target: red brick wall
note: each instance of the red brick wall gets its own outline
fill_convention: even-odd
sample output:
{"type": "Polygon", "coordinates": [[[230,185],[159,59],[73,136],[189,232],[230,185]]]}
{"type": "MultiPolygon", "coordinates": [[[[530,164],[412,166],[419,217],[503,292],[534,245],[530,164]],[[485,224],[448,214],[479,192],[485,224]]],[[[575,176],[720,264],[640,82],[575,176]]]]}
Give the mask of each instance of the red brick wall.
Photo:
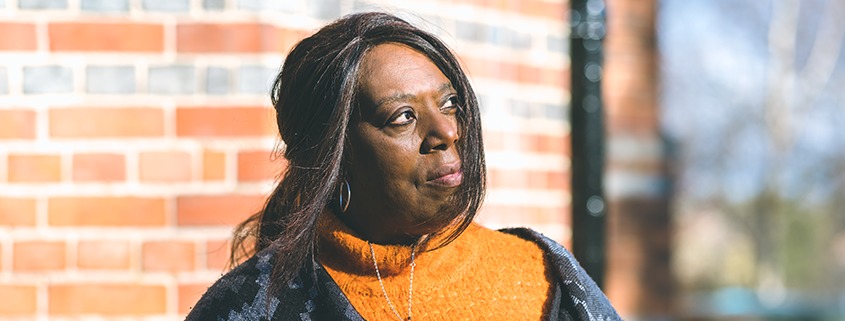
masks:
{"type": "MultiPolygon", "coordinates": [[[[0,309],[0,318],[46,319],[86,316],[181,319],[204,290],[223,270],[231,227],[260,207],[284,161],[272,157],[277,135],[266,89],[292,43],[341,14],[362,9],[357,1],[137,0],[8,0],[0,2],[0,309]]],[[[529,225],[566,244],[569,240],[568,105],[567,4],[561,0],[443,2],[420,0],[407,2],[404,8],[420,15],[404,15],[413,21],[428,20],[424,27],[439,34],[459,52],[482,100],[490,176],[490,193],[479,221],[491,227],[529,225]]]]}

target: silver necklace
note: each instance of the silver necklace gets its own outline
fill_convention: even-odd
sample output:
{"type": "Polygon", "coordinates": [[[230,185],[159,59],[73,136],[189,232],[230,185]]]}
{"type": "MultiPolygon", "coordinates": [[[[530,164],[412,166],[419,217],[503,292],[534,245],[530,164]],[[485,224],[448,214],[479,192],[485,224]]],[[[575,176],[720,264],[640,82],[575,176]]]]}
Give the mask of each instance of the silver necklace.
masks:
{"type": "Polygon", "coordinates": [[[381,277],[376,258],[372,244],[368,240],[368,243],[372,256],[375,269],[380,286],[384,296],[390,308],[399,320],[405,320],[409,321],[411,320],[413,284],[413,280],[415,264],[415,256],[416,244],[412,245],[411,261],[410,268],[411,266],[410,275],[409,286],[407,319],[402,318],[398,311],[394,305],[389,298],[384,285],[383,281],[381,277]]]}

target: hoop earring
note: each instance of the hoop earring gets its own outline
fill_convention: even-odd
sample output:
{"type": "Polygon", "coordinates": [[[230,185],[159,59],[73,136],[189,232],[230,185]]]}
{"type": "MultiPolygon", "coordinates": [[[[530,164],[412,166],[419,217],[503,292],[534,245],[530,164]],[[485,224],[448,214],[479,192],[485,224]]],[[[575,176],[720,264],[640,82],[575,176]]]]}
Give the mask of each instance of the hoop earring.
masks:
{"type": "Polygon", "coordinates": [[[339,195],[338,199],[339,203],[339,207],[341,213],[345,213],[348,208],[349,204],[351,200],[351,189],[349,184],[347,180],[344,178],[339,187],[339,195]],[[344,197],[344,189],[346,194],[346,197],[344,197]]]}

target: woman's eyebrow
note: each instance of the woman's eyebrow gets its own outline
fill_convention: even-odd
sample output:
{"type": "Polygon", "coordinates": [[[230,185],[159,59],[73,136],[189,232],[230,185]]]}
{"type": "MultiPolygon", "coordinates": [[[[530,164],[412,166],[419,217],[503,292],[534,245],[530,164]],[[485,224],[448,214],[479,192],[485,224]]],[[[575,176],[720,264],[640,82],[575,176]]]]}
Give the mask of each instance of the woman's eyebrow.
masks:
{"type": "Polygon", "coordinates": [[[445,82],[439,87],[438,91],[442,93],[450,91],[454,91],[454,89],[451,83],[452,82],[445,82]]]}
{"type": "Polygon", "coordinates": [[[392,103],[398,101],[404,101],[409,100],[415,97],[416,95],[411,94],[407,93],[400,93],[390,96],[386,97],[380,100],[376,103],[376,107],[379,107],[385,104],[392,103]]]}
{"type": "MultiPolygon", "coordinates": [[[[385,104],[392,103],[398,101],[405,101],[416,97],[416,95],[408,93],[399,93],[394,95],[386,97],[376,102],[376,107],[379,107],[385,104]]],[[[442,94],[443,93],[451,91],[455,91],[451,83],[452,82],[445,82],[438,87],[437,92],[442,94]]]]}

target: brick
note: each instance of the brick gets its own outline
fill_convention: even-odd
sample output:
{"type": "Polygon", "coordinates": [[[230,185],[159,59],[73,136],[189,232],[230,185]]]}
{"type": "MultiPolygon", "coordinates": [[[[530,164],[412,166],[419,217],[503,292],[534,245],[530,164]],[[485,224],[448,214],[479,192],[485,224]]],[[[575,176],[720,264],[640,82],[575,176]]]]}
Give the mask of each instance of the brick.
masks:
{"type": "Polygon", "coordinates": [[[129,0],[81,0],[81,9],[85,11],[104,12],[129,12],[129,0]]]}
{"type": "Polygon", "coordinates": [[[302,40],[313,35],[316,30],[310,29],[276,28],[273,41],[269,43],[273,46],[264,46],[275,51],[283,50],[282,54],[286,54],[291,50],[293,46],[297,44],[302,40]]]}
{"type": "Polygon", "coordinates": [[[192,177],[191,158],[190,154],[182,152],[146,152],[140,154],[139,165],[139,177],[142,182],[179,182],[190,181],[192,177]]]}
{"type": "Polygon", "coordinates": [[[229,93],[230,82],[230,78],[228,69],[220,67],[209,67],[206,71],[206,93],[211,94],[225,94],[229,93]]]}
{"type": "Polygon", "coordinates": [[[566,121],[568,116],[569,111],[567,107],[560,104],[545,104],[543,107],[545,117],[549,118],[549,119],[566,121]]]}
{"type": "Polygon", "coordinates": [[[523,83],[540,83],[541,75],[544,71],[542,69],[530,66],[518,65],[517,68],[517,81],[523,83]]]}
{"type": "Polygon", "coordinates": [[[0,110],[0,139],[35,139],[36,121],[36,113],[31,110],[13,110],[0,110]]]}
{"type": "Polygon", "coordinates": [[[569,39],[567,38],[549,35],[546,39],[547,43],[547,50],[551,51],[569,55],[569,39]]]}
{"type": "Polygon", "coordinates": [[[77,268],[82,269],[107,270],[126,270],[130,269],[131,259],[131,251],[129,243],[126,241],[85,240],[87,241],[80,241],[77,247],[77,268]]]}
{"type": "Polygon", "coordinates": [[[566,18],[565,16],[568,11],[566,6],[566,2],[562,1],[532,0],[520,1],[521,7],[520,5],[519,11],[524,14],[528,15],[548,18],[560,21],[564,21],[566,18]]]}
{"type": "Polygon", "coordinates": [[[507,44],[511,47],[517,49],[531,49],[533,43],[533,39],[529,33],[518,32],[511,29],[508,33],[508,39],[507,44]]]}
{"type": "Polygon", "coordinates": [[[543,152],[543,142],[547,135],[528,134],[524,134],[520,136],[521,145],[521,149],[527,152],[543,152]]]}
{"type": "Polygon", "coordinates": [[[569,173],[563,172],[547,172],[548,189],[557,189],[570,190],[571,183],[571,178],[569,173]]]}
{"type": "Polygon", "coordinates": [[[339,18],[341,14],[341,5],[340,0],[316,0],[312,1],[308,1],[309,14],[314,17],[325,20],[333,20],[339,18]]]}
{"type": "Polygon", "coordinates": [[[229,259],[230,247],[231,246],[228,240],[214,240],[206,242],[206,268],[211,270],[222,271],[226,268],[229,259]]]}
{"type": "Polygon", "coordinates": [[[4,316],[33,314],[36,312],[37,302],[37,294],[36,287],[31,285],[22,285],[0,284],[0,298],[4,298],[0,302],[0,315],[4,316]]]}
{"type": "Polygon", "coordinates": [[[273,180],[280,174],[286,164],[283,158],[272,159],[272,151],[243,151],[238,153],[237,162],[238,167],[237,176],[239,181],[252,181],[273,180]]]}
{"type": "Polygon", "coordinates": [[[0,197],[0,226],[34,226],[36,222],[36,203],[35,199],[25,198],[16,198],[0,197]]]}
{"type": "Polygon", "coordinates": [[[488,70],[485,74],[488,77],[492,78],[512,81],[530,83],[524,80],[528,76],[523,76],[523,79],[520,79],[520,72],[524,73],[528,71],[527,69],[520,70],[520,65],[514,63],[504,62],[496,62],[488,61],[488,63],[493,63],[497,65],[495,69],[488,70]]]}
{"type": "Polygon", "coordinates": [[[87,283],[83,284],[51,284],[48,288],[48,310],[51,315],[71,315],[96,314],[113,316],[118,315],[148,315],[155,314],[160,315],[165,313],[167,300],[165,287],[161,285],[119,284],[96,284],[87,283]]]}
{"type": "Polygon", "coordinates": [[[312,31],[280,28],[282,29],[278,29],[274,41],[267,46],[269,50],[276,53],[285,54],[289,52],[299,41],[311,35],[312,31]]]}
{"type": "Polygon", "coordinates": [[[142,227],[163,226],[166,222],[166,209],[164,199],[156,198],[124,197],[58,197],[49,199],[48,204],[48,223],[52,226],[101,226],[124,227],[142,227]]]}
{"type": "Polygon", "coordinates": [[[177,221],[180,226],[198,226],[216,225],[233,226],[244,220],[251,215],[261,210],[265,201],[265,196],[249,195],[218,195],[216,196],[182,196],[177,198],[177,221]]]}
{"type": "Polygon", "coordinates": [[[14,183],[35,183],[58,182],[61,178],[61,171],[60,156],[54,155],[33,155],[20,154],[18,155],[8,155],[8,181],[14,183]]]}
{"type": "Polygon", "coordinates": [[[545,85],[561,88],[569,88],[569,70],[559,70],[540,68],[534,68],[531,72],[537,72],[539,76],[535,83],[545,85]]]}
{"type": "Polygon", "coordinates": [[[464,21],[459,20],[455,22],[455,34],[457,39],[479,42],[487,41],[486,40],[491,32],[489,26],[481,23],[476,22],[464,21]]]}
{"type": "Polygon", "coordinates": [[[362,12],[369,11],[378,10],[379,8],[378,4],[357,0],[353,1],[352,12],[362,12]]]}
{"type": "Polygon", "coordinates": [[[177,29],[177,52],[209,52],[242,53],[257,52],[276,49],[279,35],[273,26],[253,23],[237,23],[223,24],[201,23],[192,23],[188,24],[178,24],[177,29]]]}
{"type": "Polygon", "coordinates": [[[237,7],[238,9],[247,10],[258,11],[267,9],[269,8],[265,8],[265,5],[266,1],[262,0],[239,0],[235,3],[237,3],[237,7]]]}
{"type": "Polygon", "coordinates": [[[0,95],[9,94],[8,81],[7,68],[5,67],[0,67],[0,95]]]}
{"type": "Polygon", "coordinates": [[[273,109],[262,107],[236,107],[204,108],[186,107],[176,109],[176,132],[178,136],[219,137],[246,136],[258,136],[275,135],[277,131],[275,123],[275,115],[273,109]]]}
{"type": "Polygon", "coordinates": [[[162,25],[158,24],[132,23],[127,22],[115,23],[98,23],[67,22],[63,23],[50,23],[48,29],[50,49],[54,51],[105,51],[158,52],[163,51],[164,39],[164,29],[162,25]]]}
{"type": "Polygon", "coordinates": [[[654,135],[658,129],[659,121],[655,117],[641,116],[634,116],[624,117],[610,113],[606,114],[606,122],[608,130],[608,134],[613,135],[619,134],[626,135],[654,135]]]}
{"type": "MultiPolygon", "coordinates": [[[[487,68],[484,68],[484,64],[481,59],[478,59],[467,56],[459,56],[459,60],[462,67],[471,79],[478,77],[485,77],[487,72],[487,68]]],[[[488,68],[492,68],[496,65],[490,64],[489,63],[488,68]]]]}
{"type": "Polygon", "coordinates": [[[101,94],[123,94],[135,92],[136,85],[135,82],[135,72],[133,66],[88,66],[86,69],[86,90],[88,93],[101,94]]]}
{"type": "Polygon", "coordinates": [[[50,109],[49,114],[49,132],[51,137],[58,138],[94,138],[117,137],[139,137],[164,136],[164,114],[162,110],[157,108],[63,108],[61,109],[50,109]]]}
{"type": "Polygon", "coordinates": [[[211,283],[192,283],[190,284],[179,284],[178,289],[178,313],[183,314],[187,314],[199,300],[201,297],[208,289],[211,285],[211,283]]]}
{"type": "Polygon", "coordinates": [[[516,221],[517,216],[521,221],[532,222],[536,222],[536,213],[534,208],[528,206],[512,205],[499,205],[495,206],[490,207],[502,221],[503,220],[506,222],[512,222],[516,221]]]}
{"type": "Polygon", "coordinates": [[[170,95],[177,94],[191,94],[195,92],[197,85],[196,81],[195,68],[189,65],[174,65],[170,66],[158,66],[149,68],[148,83],[148,89],[150,93],[157,94],[166,94],[170,95]]]}
{"type": "Polygon", "coordinates": [[[534,112],[535,106],[532,104],[524,101],[516,100],[508,100],[509,108],[512,115],[519,117],[526,118],[530,118],[535,116],[536,112],[534,112]]]}
{"type": "Polygon", "coordinates": [[[509,47],[517,49],[529,49],[532,44],[532,39],[530,34],[519,32],[512,29],[499,26],[492,26],[492,33],[488,37],[487,41],[494,44],[505,47],[509,47]]]}
{"type": "Polygon", "coordinates": [[[25,242],[17,242],[13,244],[13,269],[16,271],[36,271],[61,270],[66,267],[66,248],[65,243],[57,241],[27,241],[25,242]]]}
{"type": "Polygon", "coordinates": [[[194,243],[178,241],[162,241],[158,242],[147,242],[142,245],[142,267],[144,271],[167,271],[172,272],[193,270],[195,265],[196,255],[194,243]]]}
{"type": "Polygon", "coordinates": [[[486,151],[494,151],[505,150],[506,144],[507,134],[500,132],[496,132],[487,130],[483,132],[483,137],[484,147],[486,151]]]}
{"type": "Polygon", "coordinates": [[[528,188],[534,190],[540,190],[547,189],[549,185],[547,178],[546,172],[540,171],[527,171],[528,183],[528,188]]]}
{"type": "Polygon", "coordinates": [[[210,181],[217,181],[225,179],[226,165],[226,154],[222,152],[208,151],[203,152],[203,180],[210,181]]]}
{"type": "Polygon", "coordinates": [[[78,154],[73,156],[72,176],[74,181],[81,182],[90,182],[94,181],[109,182],[116,182],[126,180],[126,171],[125,156],[118,154],[78,154]]]}
{"type": "Polygon", "coordinates": [[[237,3],[238,9],[256,11],[284,11],[290,13],[304,13],[304,2],[300,1],[278,1],[256,0],[238,0],[237,3]]]}
{"type": "Polygon", "coordinates": [[[0,50],[36,50],[37,45],[35,29],[35,25],[30,23],[20,23],[4,22],[0,24],[0,34],[4,35],[0,39],[0,50]]]}
{"type": "Polygon", "coordinates": [[[506,188],[523,189],[529,187],[529,179],[526,171],[514,170],[493,169],[489,171],[490,173],[490,188],[506,188]]]}
{"type": "Polygon", "coordinates": [[[242,66],[238,72],[238,88],[240,93],[267,95],[269,94],[274,80],[278,72],[277,68],[272,68],[261,66],[242,66]]]}
{"type": "Polygon", "coordinates": [[[187,12],[189,9],[189,0],[142,0],[142,7],[146,10],[150,11],[169,12],[187,12]]]}
{"type": "Polygon", "coordinates": [[[28,94],[69,93],[73,91],[73,73],[71,68],[58,66],[29,66],[23,68],[23,93],[28,94]]]}
{"type": "Polygon", "coordinates": [[[204,9],[207,10],[212,11],[217,11],[224,10],[225,8],[225,0],[203,0],[202,4],[204,9]]]}
{"type": "Polygon", "coordinates": [[[570,143],[571,137],[567,135],[568,136],[561,137],[547,136],[543,144],[543,150],[551,153],[560,154],[570,154],[570,143]]]}
{"type": "Polygon", "coordinates": [[[64,9],[68,7],[67,0],[19,0],[18,4],[21,9],[64,9]]]}

